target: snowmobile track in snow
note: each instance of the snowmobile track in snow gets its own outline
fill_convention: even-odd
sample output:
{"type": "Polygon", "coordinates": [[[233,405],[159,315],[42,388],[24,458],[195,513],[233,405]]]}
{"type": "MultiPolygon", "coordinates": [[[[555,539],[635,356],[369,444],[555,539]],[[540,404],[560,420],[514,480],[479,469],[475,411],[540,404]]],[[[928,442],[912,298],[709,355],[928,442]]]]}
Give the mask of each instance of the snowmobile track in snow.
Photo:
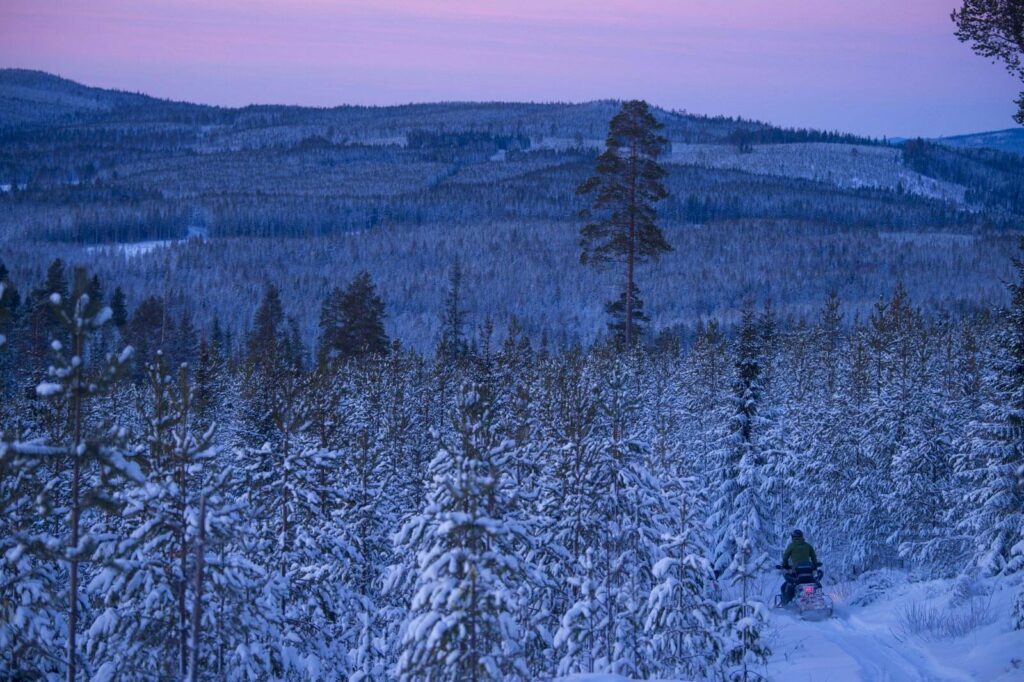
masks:
{"type": "Polygon", "coordinates": [[[865,680],[881,682],[959,682],[977,679],[966,672],[940,664],[927,650],[912,638],[900,638],[885,625],[871,623],[859,616],[837,610],[835,617],[819,622],[804,621],[789,614],[774,613],[773,622],[779,629],[779,636],[773,646],[783,659],[768,666],[776,676],[788,669],[794,674],[783,673],[787,678],[834,682],[865,680]]]}

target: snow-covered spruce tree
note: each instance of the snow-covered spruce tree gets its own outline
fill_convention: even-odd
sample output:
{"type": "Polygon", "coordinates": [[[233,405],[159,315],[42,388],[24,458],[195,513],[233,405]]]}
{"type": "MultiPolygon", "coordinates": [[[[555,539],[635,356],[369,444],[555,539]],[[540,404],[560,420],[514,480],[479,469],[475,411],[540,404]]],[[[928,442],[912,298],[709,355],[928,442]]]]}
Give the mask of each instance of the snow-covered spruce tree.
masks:
{"type": "Polygon", "coordinates": [[[98,606],[87,637],[86,648],[97,669],[109,678],[116,674],[179,677],[185,676],[188,658],[186,595],[188,575],[184,565],[187,560],[187,548],[183,542],[187,521],[181,504],[188,493],[184,473],[189,465],[188,452],[175,452],[170,433],[182,416],[176,409],[175,385],[166,368],[163,354],[159,351],[146,369],[150,395],[139,405],[146,428],[144,450],[137,459],[147,478],[145,485],[117,493],[125,513],[109,531],[114,541],[100,544],[98,555],[108,556],[115,567],[98,573],[86,588],[98,606]],[[120,538],[123,524],[125,538],[120,538]]]}
{"type": "MultiPolygon", "coordinates": [[[[961,459],[962,476],[969,482],[963,525],[964,530],[976,539],[977,561],[981,570],[994,575],[1010,575],[1024,572],[1024,260],[1014,259],[1018,280],[1008,286],[1012,297],[997,332],[997,352],[992,371],[984,381],[987,400],[978,417],[969,427],[968,451],[961,459]]],[[[1015,628],[1024,629],[1024,589],[1014,605],[1015,628]]]]}
{"type": "Polygon", "coordinates": [[[422,514],[409,520],[396,536],[396,551],[416,553],[416,586],[404,632],[396,675],[403,680],[494,680],[527,678],[515,622],[517,585],[523,568],[512,552],[513,542],[522,532],[515,520],[509,517],[501,479],[505,474],[509,445],[498,436],[489,395],[478,386],[467,383],[461,390],[454,419],[456,439],[438,452],[430,466],[432,482],[422,514]]]}
{"type": "MultiPolygon", "coordinates": [[[[386,507],[393,498],[384,487],[392,473],[384,462],[382,403],[381,396],[385,388],[378,360],[368,358],[359,362],[324,356],[308,379],[302,397],[302,411],[307,422],[301,435],[309,450],[304,457],[313,456],[319,464],[315,468],[316,509],[307,509],[306,520],[328,532],[315,532],[318,543],[334,536],[342,553],[339,562],[319,565],[317,572],[324,588],[333,591],[326,603],[332,603],[325,627],[333,633],[331,645],[338,654],[338,663],[350,680],[376,680],[386,674],[390,643],[388,624],[395,615],[382,600],[380,578],[390,550],[389,529],[395,527],[386,507]]],[[[325,614],[314,614],[321,620],[325,614]]]]}
{"type": "Polygon", "coordinates": [[[396,350],[386,359],[388,382],[386,402],[389,406],[386,430],[385,457],[388,463],[387,526],[391,546],[388,550],[391,562],[381,567],[380,598],[387,612],[378,615],[382,623],[386,621],[384,648],[386,652],[386,673],[392,676],[401,654],[402,630],[409,617],[408,609],[415,591],[418,558],[413,552],[395,552],[394,534],[412,519],[421,518],[422,507],[432,486],[429,465],[439,449],[438,412],[443,406],[434,403],[436,375],[433,368],[412,353],[396,350]]]}
{"type": "Polygon", "coordinates": [[[802,324],[786,332],[780,331],[771,305],[768,301],[758,319],[759,362],[761,368],[759,406],[755,413],[754,450],[757,454],[757,478],[760,482],[757,496],[763,500],[760,539],[755,544],[759,550],[766,551],[776,545],[775,538],[785,538],[792,528],[794,500],[802,491],[804,478],[808,476],[808,472],[798,471],[799,465],[793,451],[804,416],[804,410],[794,406],[792,399],[800,387],[796,385],[803,363],[805,333],[802,324]],[[783,348],[793,353],[790,372],[777,371],[783,359],[783,348]]]}
{"type": "Polygon", "coordinates": [[[695,469],[695,464],[683,450],[681,436],[684,410],[680,407],[684,401],[681,386],[683,381],[681,365],[674,356],[667,353],[661,353],[648,357],[637,357],[633,373],[644,408],[638,416],[637,432],[650,446],[649,468],[659,475],[660,480],[674,482],[685,477],[695,469]]]}
{"type": "Polygon", "coordinates": [[[400,496],[408,424],[406,412],[399,403],[401,391],[390,383],[396,379],[392,358],[363,358],[346,367],[346,390],[341,402],[343,413],[340,438],[345,445],[338,462],[340,480],[335,505],[354,554],[345,578],[350,601],[345,609],[348,655],[351,668],[350,680],[383,680],[388,678],[390,649],[395,635],[393,621],[403,615],[382,591],[383,572],[392,561],[391,533],[401,518],[397,500],[400,496]]]}
{"type": "Polygon", "coordinates": [[[885,543],[897,548],[897,555],[912,552],[928,532],[923,526],[940,522],[941,491],[933,484],[950,462],[948,447],[943,447],[940,433],[924,433],[925,412],[938,408],[929,394],[929,354],[932,349],[920,316],[912,307],[905,289],[900,283],[896,288],[882,320],[880,333],[887,341],[882,359],[885,375],[876,391],[868,424],[872,456],[885,475],[878,481],[885,511],[879,510],[874,534],[888,533],[885,543]]]}
{"type": "MultiPolygon", "coordinates": [[[[707,326],[699,325],[695,341],[682,366],[680,407],[681,411],[680,434],[676,440],[686,444],[686,454],[692,474],[700,478],[702,490],[715,491],[720,483],[721,465],[718,458],[723,440],[728,437],[728,412],[729,408],[727,346],[716,322],[710,321],[707,326]]],[[[708,509],[701,514],[705,521],[708,509]]]]}
{"type": "Polygon", "coordinates": [[[242,399],[238,415],[235,444],[246,447],[259,448],[265,443],[275,443],[279,433],[272,416],[275,403],[275,391],[282,380],[292,373],[293,368],[289,366],[287,334],[283,309],[278,289],[272,284],[267,286],[265,294],[254,315],[253,325],[246,342],[246,355],[239,378],[239,392],[242,399]]]}
{"type": "MultiPolygon", "coordinates": [[[[394,470],[391,483],[397,493],[392,501],[399,519],[418,512],[428,484],[427,470],[434,453],[438,450],[431,419],[432,411],[438,406],[431,406],[429,378],[429,370],[419,354],[400,348],[396,343],[385,361],[386,389],[384,400],[387,416],[385,433],[387,456],[394,470]]],[[[392,520],[391,527],[396,528],[401,524],[392,520]]]]}
{"type": "Polygon", "coordinates": [[[546,555],[532,539],[541,537],[550,524],[540,508],[544,461],[550,457],[553,449],[536,416],[536,405],[531,388],[525,376],[513,392],[514,396],[502,420],[502,430],[512,442],[509,471],[510,475],[505,479],[507,492],[516,517],[521,520],[526,534],[515,542],[517,555],[526,558],[525,569],[529,571],[528,579],[520,582],[517,602],[519,606],[517,617],[529,669],[539,675],[553,675],[555,671],[552,645],[554,615],[544,585],[548,577],[538,568],[546,555]]]}
{"type": "Polygon", "coordinates": [[[910,352],[912,342],[912,329],[918,321],[902,286],[897,288],[891,300],[877,302],[862,332],[869,359],[868,371],[869,387],[859,418],[863,440],[862,459],[855,464],[861,471],[851,492],[864,498],[866,515],[855,520],[861,526],[856,535],[866,540],[870,537],[885,537],[887,542],[866,542],[865,546],[870,550],[865,559],[867,565],[873,567],[894,565],[898,559],[897,517],[890,505],[893,499],[893,463],[899,452],[908,445],[910,407],[905,400],[911,389],[910,352]]]}
{"type": "MultiPolygon", "coordinates": [[[[540,406],[537,394],[536,374],[530,345],[513,318],[509,325],[508,333],[499,351],[478,364],[477,374],[487,383],[494,398],[494,409],[499,435],[510,442],[507,476],[503,477],[504,492],[510,504],[510,511],[522,525],[525,534],[517,541],[514,551],[524,560],[524,569],[530,572],[528,579],[519,581],[517,599],[518,609],[516,616],[527,666],[531,673],[541,676],[553,676],[555,671],[551,647],[553,615],[538,567],[544,560],[544,549],[530,540],[541,536],[549,524],[539,510],[544,464],[550,457],[551,445],[538,416],[540,406]]],[[[483,338],[480,346],[486,349],[487,341],[483,338]]]]}
{"type": "Polygon", "coordinates": [[[925,330],[922,325],[913,345],[912,357],[912,388],[905,400],[908,408],[907,435],[893,457],[893,493],[889,503],[896,514],[899,527],[894,541],[898,541],[900,557],[932,576],[952,576],[960,570],[957,536],[947,524],[947,510],[955,505],[960,494],[952,489],[954,478],[954,442],[967,426],[957,413],[957,401],[943,390],[943,382],[939,380],[941,327],[925,330]]]}
{"type": "MultiPolygon", "coordinates": [[[[227,363],[221,341],[216,340],[218,336],[202,337],[199,344],[197,361],[192,382],[193,388],[193,411],[197,426],[201,429],[215,423],[221,425],[233,422],[233,400],[229,400],[227,363]]],[[[217,428],[218,435],[223,436],[221,429],[217,428]]]]}
{"type": "Polygon", "coordinates": [[[736,348],[733,411],[729,423],[729,436],[723,440],[718,455],[717,483],[712,510],[707,521],[712,535],[712,557],[716,573],[721,574],[729,566],[736,554],[735,539],[740,524],[747,523],[747,538],[759,553],[767,547],[771,530],[768,510],[764,492],[771,484],[766,478],[766,464],[759,446],[759,412],[761,396],[761,343],[752,303],[748,299],[742,311],[742,323],[736,348]]]}
{"type": "Polygon", "coordinates": [[[819,557],[828,557],[831,573],[842,573],[862,564],[865,537],[853,526],[864,514],[863,497],[851,494],[836,495],[835,490],[852,491],[860,473],[857,463],[863,458],[858,454],[861,448],[860,430],[855,419],[861,395],[849,388],[849,370],[853,360],[843,329],[843,319],[839,297],[832,292],[826,301],[817,323],[811,330],[810,369],[807,389],[797,409],[804,413],[796,450],[800,468],[793,467],[799,477],[799,494],[793,496],[795,516],[793,526],[805,529],[818,551],[819,557]]]}
{"type": "Polygon", "coordinates": [[[99,556],[109,555],[112,568],[99,572],[87,587],[99,607],[89,632],[87,648],[99,674],[185,678],[196,665],[196,674],[215,672],[213,624],[223,633],[226,623],[219,622],[214,600],[230,596],[235,617],[248,616],[247,628],[258,622],[251,608],[239,603],[245,588],[259,576],[254,566],[234,556],[225,564],[218,551],[240,531],[237,504],[224,495],[230,468],[218,470],[214,465],[213,427],[197,432],[193,403],[194,394],[185,365],[179,368],[176,381],[166,370],[161,352],[147,370],[153,398],[145,403],[147,422],[145,454],[140,459],[148,480],[144,486],[128,488],[118,496],[125,509],[121,523],[126,537],[100,545],[99,556]],[[203,581],[207,585],[202,603],[196,600],[197,552],[203,556],[203,581]],[[200,621],[200,633],[207,637],[195,641],[193,617],[197,608],[207,615],[200,621]],[[204,547],[197,547],[201,499],[205,517],[204,547]]]}
{"type": "Polygon", "coordinates": [[[42,398],[61,399],[65,402],[68,419],[67,437],[58,456],[69,467],[67,499],[56,500],[55,512],[66,513],[66,521],[58,530],[59,535],[45,539],[52,558],[62,561],[68,570],[65,671],[67,681],[74,682],[84,663],[78,635],[83,623],[81,587],[84,567],[94,560],[101,538],[92,530],[105,514],[117,513],[119,505],[114,493],[126,486],[143,483],[143,475],[137,464],[126,457],[122,442],[123,434],[110,422],[96,427],[86,419],[90,402],[106,390],[123,373],[132,355],[131,348],[107,356],[105,364],[95,371],[87,365],[90,341],[111,318],[110,308],[100,306],[88,295],[89,281],[83,270],[76,270],[70,303],[66,303],[59,293],[52,294],[50,298],[53,313],[63,328],[67,345],[56,339],[51,343],[55,359],[48,372],[48,380],[38,384],[37,393],[42,398]]]}
{"type": "Polygon", "coordinates": [[[649,634],[645,627],[647,599],[653,585],[653,568],[659,557],[659,543],[665,531],[668,504],[659,481],[649,472],[650,448],[633,430],[638,420],[640,404],[630,384],[630,373],[617,366],[607,373],[603,415],[610,433],[603,449],[611,458],[609,470],[612,477],[607,499],[606,527],[609,531],[604,548],[605,573],[608,581],[607,614],[614,627],[609,649],[609,672],[641,678],[650,676],[653,672],[649,634]]]}
{"type": "Polygon", "coordinates": [[[995,335],[989,333],[985,326],[992,324],[992,318],[987,318],[985,324],[972,323],[956,329],[955,348],[952,366],[944,381],[945,390],[952,407],[955,422],[949,427],[955,430],[950,439],[952,453],[952,480],[946,492],[946,507],[943,517],[946,532],[941,543],[944,554],[949,557],[946,564],[948,571],[974,570],[977,566],[977,556],[973,554],[975,543],[973,532],[966,521],[975,507],[968,492],[973,491],[975,479],[974,463],[972,457],[973,426],[985,403],[983,380],[991,361],[989,343],[995,335]]]}
{"type": "Polygon", "coordinates": [[[734,543],[736,552],[726,574],[734,589],[738,592],[734,599],[723,602],[720,606],[721,614],[725,621],[725,641],[721,664],[726,670],[726,679],[745,682],[765,678],[755,670],[764,664],[771,653],[763,641],[763,631],[766,625],[763,605],[753,597],[753,584],[758,574],[765,567],[766,557],[756,555],[748,534],[748,524],[744,521],[739,525],[734,543]]]}
{"type": "Polygon", "coordinates": [[[7,679],[58,679],[63,671],[63,661],[59,656],[62,634],[66,629],[66,610],[61,599],[67,576],[58,560],[57,548],[50,545],[57,540],[45,520],[52,512],[54,500],[46,493],[51,470],[48,465],[62,453],[62,449],[41,442],[19,440],[13,431],[7,430],[0,437],[0,677],[7,679]]]}
{"type": "Polygon", "coordinates": [[[558,670],[545,670],[550,677],[560,673],[593,672],[601,614],[596,611],[598,582],[593,553],[600,540],[603,527],[602,517],[593,501],[600,498],[601,492],[595,487],[598,456],[598,396],[587,373],[585,355],[577,347],[544,363],[541,372],[544,393],[538,401],[540,427],[552,442],[551,455],[545,459],[536,513],[535,562],[544,577],[538,597],[550,615],[540,626],[543,631],[557,636],[551,643],[558,652],[558,670]]]}
{"type": "Polygon", "coordinates": [[[427,422],[441,440],[454,438],[452,419],[458,398],[460,383],[468,371],[472,362],[470,345],[466,337],[465,327],[466,323],[464,271],[460,260],[456,256],[449,272],[449,282],[442,314],[440,334],[434,354],[434,359],[429,368],[433,385],[429,389],[433,399],[424,404],[427,422]]]}
{"type": "Polygon", "coordinates": [[[650,638],[658,676],[697,679],[708,679],[714,677],[723,652],[721,617],[715,597],[714,574],[701,539],[702,519],[700,515],[699,484],[696,479],[680,479],[676,485],[676,494],[669,497],[677,515],[669,519],[670,529],[663,536],[660,549],[662,557],[654,566],[653,573],[655,584],[648,599],[646,627],[650,638]]]}
{"type": "Polygon", "coordinates": [[[238,453],[244,470],[245,486],[254,525],[254,536],[246,549],[248,558],[263,567],[267,581],[259,598],[264,609],[265,632],[257,633],[259,647],[269,655],[269,668],[260,674],[282,677],[317,678],[348,676],[347,649],[333,645],[340,638],[347,595],[343,579],[354,554],[336,514],[337,488],[334,473],[338,469],[339,452],[321,448],[309,439],[304,399],[305,377],[294,370],[282,373],[272,390],[269,420],[276,431],[272,441],[259,448],[245,448],[238,453]]]}
{"type": "MultiPolygon", "coordinates": [[[[984,333],[975,321],[963,325],[951,324],[950,329],[952,351],[949,366],[945,372],[943,382],[947,413],[951,415],[951,421],[945,428],[952,453],[951,461],[952,475],[945,493],[944,527],[946,531],[937,543],[946,559],[947,570],[955,571],[972,562],[965,559],[973,544],[973,539],[964,533],[964,491],[970,489],[970,477],[964,475],[967,468],[962,466],[963,456],[970,451],[971,427],[972,422],[980,412],[983,403],[982,380],[982,369],[983,355],[977,338],[984,333]]],[[[987,318],[986,324],[991,324],[991,318],[987,318]]]]}
{"type": "Polygon", "coordinates": [[[881,559],[875,529],[876,515],[880,513],[881,494],[889,479],[880,475],[870,436],[872,393],[875,385],[871,378],[873,363],[867,330],[863,325],[855,325],[851,332],[845,354],[840,357],[839,376],[835,395],[811,406],[817,416],[815,428],[811,432],[807,469],[815,474],[808,481],[805,494],[797,499],[801,523],[811,529],[820,548],[818,556],[828,556],[833,575],[842,571],[854,574],[886,565],[881,559]],[[834,496],[834,490],[844,490],[844,496],[834,496]]]}
{"type": "Polygon", "coordinates": [[[597,493],[589,502],[595,509],[598,525],[598,535],[594,544],[594,597],[584,596],[587,601],[585,612],[596,617],[597,632],[575,632],[582,625],[590,628],[596,621],[592,618],[581,622],[570,616],[581,611],[578,606],[570,607],[555,638],[556,646],[567,647],[560,663],[560,674],[568,674],[580,669],[582,661],[572,655],[569,642],[593,639],[594,647],[587,657],[596,671],[642,678],[650,674],[652,661],[649,634],[645,627],[647,599],[653,584],[653,567],[659,556],[659,540],[663,533],[667,504],[659,483],[649,472],[644,463],[648,456],[648,446],[632,437],[628,430],[635,421],[638,405],[628,386],[626,373],[619,366],[612,366],[606,374],[601,393],[599,417],[601,428],[591,434],[585,449],[593,454],[586,475],[590,480],[588,487],[597,493]]]}

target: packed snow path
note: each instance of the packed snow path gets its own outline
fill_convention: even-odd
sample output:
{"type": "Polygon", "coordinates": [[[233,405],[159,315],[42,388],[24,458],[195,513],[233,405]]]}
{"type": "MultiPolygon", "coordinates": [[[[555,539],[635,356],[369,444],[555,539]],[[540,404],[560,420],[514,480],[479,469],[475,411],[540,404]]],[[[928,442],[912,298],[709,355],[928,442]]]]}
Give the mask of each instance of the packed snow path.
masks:
{"type": "MultiPolygon", "coordinates": [[[[977,593],[964,599],[963,590],[948,579],[909,583],[903,573],[879,570],[854,584],[828,585],[836,602],[834,618],[818,622],[804,621],[788,611],[770,610],[765,637],[774,654],[766,667],[754,671],[772,682],[908,682],[1019,682],[1024,679],[1024,631],[1011,629],[1011,610],[1018,587],[1017,581],[998,582],[987,579],[969,587],[977,593]],[[907,617],[908,610],[916,609],[943,632],[925,632],[907,617]],[[960,598],[952,598],[959,589],[960,598]]],[[[618,675],[594,674],[564,677],[560,682],[632,682],[618,675]]],[[[771,593],[768,580],[763,586],[771,593]]]]}
{"type": "Polygon", "coordinates": [[[909,632],[905,613],[913,604],[928,609],[946,609],[952,587],[951,580],[921,583],[895,585],[867,604],[837,603],[834,618],[819,622],[804,621],[790,612],[771,610],[768,640],[774,652],[766,672],[771,679],[784,679],[788,681],[841,682],[866,680],[884,682],[953,682],[987,680],[1024,680],[1024,632],[1010,630],[1008,603],[1012,601],[1012,593],[1004,589],[980,597],[985,606],[976,628],[960,636],[941,636],[909,632]]]}
{"type": "Polygon", "coordinates": [[[909,639],[901,640],[884,626],[868,621],[839,609],[833,619],[816,623],[804,621],[788,613],[774,613],[772,622],[779,630],[774,642],[775,656],[768,670],[785,669],[785,679],[824,681],[873,680],[884,682],[905,682],[918,681],[939,682],[976,680],[970,673],[939,664],[925,648],[909,639]]]}

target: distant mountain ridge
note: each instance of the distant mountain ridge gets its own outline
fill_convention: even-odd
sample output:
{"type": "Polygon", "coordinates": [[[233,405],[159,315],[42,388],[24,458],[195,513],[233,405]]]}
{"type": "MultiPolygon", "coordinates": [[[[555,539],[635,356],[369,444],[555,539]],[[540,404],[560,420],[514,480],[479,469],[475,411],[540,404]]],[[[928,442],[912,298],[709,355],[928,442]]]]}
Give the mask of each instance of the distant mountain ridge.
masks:
{"type": "MultiPolygon", "coordinates": [[[[388,139],[419,128],[470,127],[500,134],[524,134],[533,137],[603,139],[607,122],[618,106],[618,101],[600,100],[578,103],[554,102],[444,102],[381,106],[341,105],[330,107],[260,104],[241,107],[223,107],[161,99],[143,94],[93,87],[41,71],[21,69],[0,69],[0,130],[40,126],[150,121],[225,126],[309,125],[361,128],[373,140],[388,139]]],[[[664,133],[671,141],[705,143],[726,142],[740,130],[751,135],[750,139],[737,142],[842,141],[871,144],[879,141],[857,136],[806,130],[795,131],[740,117],[694,115],[655,107],[656,114],[665,127],[664,133]],[[796,134],[802,139],[781,139],[796,134]]]]}
{"type": "Polygon", "coordinates": [[[975,149],[984,148],[1013,153],[1024,156],[1024,128],[1012,128],[1003,130],[968,134],[939,138],[933,141],[949,146],[975,149]]]}
{"type": "MultiPolygon", "coordinates": [[[[515,110],[515,117],[522,119],[523,109],[532,110],[531,115],[554,114],[559,110],[574,110],[573,119],[588,111],[603,125],[614,110],[616,102],[605,100],[576,103],[552,102],[441,102],[371,106],[341,104],[330,108],[285,104],[256,104],[234,108],[159,98],[140,93],[89,86],[45,72],[26,69],[0,69],[0,129],[28,126],[91,123],[126,116],[151,120],[154,116],[196,118],[231,119],[233,123],[247,117],[265,117],[269,115],[290,120],[303,119],[310,123],[342,118],[346,122],[372,117],[382,121],[382,132],[398,133],[451,115],[454,111],[473,112],[489,123],[500,126],[503,118],[499,110],[515,110]]],[[[737,126],[753,131],[783,130],[770,124],[740,118],[695,116],[657,109],[673,141],[722,142],[737,126]],[[702,130],[701,139],[681,140],[675,134],[685,121],[702,130]]],[[[934,138],[930,141],[956,147],[985,148],[1024,156],[1024,127],[934,138]]],[[[908,138],[890,138],[890,142],[900,144],[908,138]]],[[[855,138],[862,143],[867,138],[855,138]]]]}

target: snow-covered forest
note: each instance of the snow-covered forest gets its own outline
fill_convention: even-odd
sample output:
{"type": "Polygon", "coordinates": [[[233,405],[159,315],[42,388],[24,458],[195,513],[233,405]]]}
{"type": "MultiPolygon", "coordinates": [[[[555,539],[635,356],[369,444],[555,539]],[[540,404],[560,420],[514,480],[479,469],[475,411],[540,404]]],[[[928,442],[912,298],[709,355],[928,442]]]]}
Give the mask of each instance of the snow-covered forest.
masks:
{"type": "Polygon", "coordinates": [[[115,283],[52,263],[45,282],[16,282],[0,269],[3,399],[0,403],[0,672],[18,678],[79,677],[85,679],[543,679],[583,672],[611,672],[634,678],[716,679],[755,669],[770,653],[761,592],[742,588],[778,556],[790,529],[803,527],[834,580],[894,568],[922,578],[994,579],[1017,595],[1010,627],[1024,628],[1024,513],[1021,422],[1024,412],[1024,270],[1018,265],[1008,306],[958,318],[924,311],[898,286],[864,318],[848,319],[841,300],[824,292],[815,315],[784,326],[768,304],[746,300],[734,333],[709,322],[688,345],[669,333],[627,352],[611,342],[559,350],[532,342],[513,326],[499,335],[490,325],[467,326],[460,269],[452,269],[437,350],[423,355],[387,338],[380,323],[385,310],[368,274],[321,300],[318,345],[306,348],[274,286],[266,288],[247,336],[229,341],[219,330],[200,331],[146,299],[131,312],[115,283]]]}
{"type": "Polygon", "coordinates": [[[578,680],[684,680],[837,679],[1015,679],[1024,665],[1024,294],[1024,265],[1013,259],[1024,215],[1024,159],[1014,154],[919,140],[900,143],[605,101],[576,104],[457,103],[378,107],[209,107],[84,86],[43,73],[0,69],[0,678],[35,680],[578,680]],[[781,581],[772,570],[796,527],[815,545],[837,618],[812,625],[767,608],[781,581]]]}

